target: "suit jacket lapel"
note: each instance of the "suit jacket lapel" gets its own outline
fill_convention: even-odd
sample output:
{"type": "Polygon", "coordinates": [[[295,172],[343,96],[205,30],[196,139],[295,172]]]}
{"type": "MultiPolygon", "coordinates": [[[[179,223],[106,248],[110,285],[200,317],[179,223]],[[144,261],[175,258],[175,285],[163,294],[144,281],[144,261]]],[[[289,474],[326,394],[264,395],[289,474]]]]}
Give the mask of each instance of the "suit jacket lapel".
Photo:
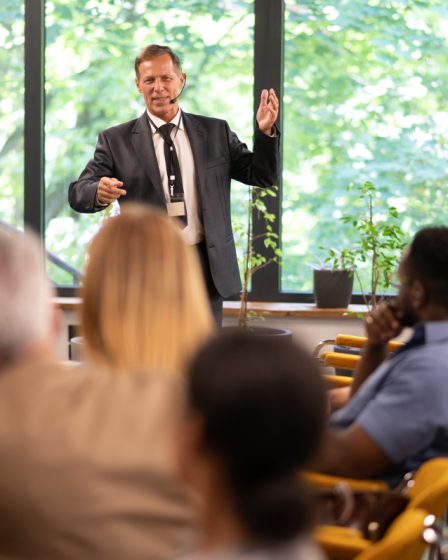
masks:
{"type": "Polygon", "coordinates": [[[148,122],[146,110],[136,122],[131,133],[131,141],[138,157],[149,178],[150,181],[164,205],[165,205],[165,198],[159,169],[155,153],[154,146],[152,139],[152,133],[151,128],[148,122]]]}
{"type": "Polygon", "coordinates": [[[182,116],[184,124],[192,150],[195,167],[197,188],[201,201],[203,200],[203,192],[205,195],[206,167],[206,148],[207,134],[205,129],[202,124],[191,115],[182,111],[182,116]]]}

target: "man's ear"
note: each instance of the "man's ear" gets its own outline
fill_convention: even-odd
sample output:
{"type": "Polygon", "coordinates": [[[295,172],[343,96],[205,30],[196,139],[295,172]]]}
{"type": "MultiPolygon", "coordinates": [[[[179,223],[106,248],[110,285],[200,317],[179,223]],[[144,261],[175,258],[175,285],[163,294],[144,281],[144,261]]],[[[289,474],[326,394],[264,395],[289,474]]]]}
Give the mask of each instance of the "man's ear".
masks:
{"type": "Polygon", "coordinates": [[[427,292],[425,287],[420,280],[414,280],[410,287],[410,295],[411,301],[413,305],[417,310],[427,303],[427,292]]]}
{"type": "Polygon", "coordinates": [[[136,76],[135,81],[136,87],[139,93],[141,93],[141,90],[139,84],[139,80],[136,76]]]}

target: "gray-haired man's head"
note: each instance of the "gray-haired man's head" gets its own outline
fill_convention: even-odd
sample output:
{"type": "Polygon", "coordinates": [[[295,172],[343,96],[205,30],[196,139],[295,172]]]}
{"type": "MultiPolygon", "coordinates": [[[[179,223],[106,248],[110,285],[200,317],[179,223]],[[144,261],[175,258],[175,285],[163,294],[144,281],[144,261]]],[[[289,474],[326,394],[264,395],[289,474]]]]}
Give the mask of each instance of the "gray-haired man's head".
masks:
{"type": "Polygon", "coordinates": [[[0,363],[16,359],[26,352],[28,348],[41,345],[52,337],[53,329],[53,314],[50,301],[52,291],[46,275],[44,253],[37,237],[29,233],[13,232],[0,228],[0,363]]]}

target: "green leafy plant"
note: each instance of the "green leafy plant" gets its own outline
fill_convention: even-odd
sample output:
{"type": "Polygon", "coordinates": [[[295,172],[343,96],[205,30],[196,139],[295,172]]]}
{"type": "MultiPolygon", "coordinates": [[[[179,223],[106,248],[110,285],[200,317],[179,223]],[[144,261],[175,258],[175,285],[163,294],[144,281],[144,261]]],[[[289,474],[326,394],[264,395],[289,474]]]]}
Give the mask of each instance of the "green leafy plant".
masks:
{"type": "Polygon", "coordinates": [[[374,308],[391,285],[392,278],[398,267],[402,251],[405,245],[405,235],[400,223],[400,214],[394,206],[389,205],[382,195],[381,190],[370,181],[362,183],[353,184],[348,187],[347,191],[355,195],[352,205],[354,211],[341,217],[342,222],[353,229],[357,235],[351,247],[342,249],[327,249],[329,255],[322,261],[335,270],[339,268],[353,270],[365,303],[369,309],[374,308]],[[361,268],[366,268],[368,272],[367,285],[360,272],[361,268]]]}
{"type": "Polygon", "coordinates": [[[240,267],[242,279],[242,289],[240,297],[240,307],[238,317],[238,326],[246,329],[250,319],[254,317],[260,318],[260,313],[248,310],[248,298],[251,279],[256,272],[275,262],[280,264],[282,253],[279,247],[278,236],[272,229],[276,218],[275,214],[268,211],[265,201],[266,197],[276,197],[278,193],[278,187],[265,188],[253,186],[249,188],[249,198],[247,206],[247,226],[240,223],[234,224],[235,233],[241,238],[244,246],[242,254],[242,262],[240,267]],[[264,231],[254,235],[253,222],[254,211],[264,224],[264,231]],[[254,245],[256,241],[262,239],[264,247],[270,251],[270,257],[256,251],[254,245]]]}
{"type": "MultiPolygon", "coordinates": [[[[327,257],[323,261],[319,268],[323,269],[338,270],[344,270],[354,272],[356,265],[356,254],[353,250],[345,248],[340,250],[339,249],[329,248],[327,257]]],[[[328,250],[324,247],[320,245],[319,249],[324,250],[328,250]]]]}

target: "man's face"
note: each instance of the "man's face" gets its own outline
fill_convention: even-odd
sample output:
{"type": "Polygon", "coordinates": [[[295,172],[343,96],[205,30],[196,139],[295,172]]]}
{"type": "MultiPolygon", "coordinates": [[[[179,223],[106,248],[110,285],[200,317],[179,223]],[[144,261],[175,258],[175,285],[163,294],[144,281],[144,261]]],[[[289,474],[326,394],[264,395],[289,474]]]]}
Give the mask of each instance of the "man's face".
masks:
{"type": "Polygon", "coordinates": [[[139,74],[136,80],[137,89],[143,95],[147,108],[151,113],[168,122],[175,116],[178,110],[178,102],[170,103],[170,100],[178,96],[184,84],[185,79],[182,73],[177,73],[174,66],[171,58],[168,54],[164,54],[155,58],[141,62],[139,66],[139,74]]]}
{"type": "Polygon", "coordinates": [[[399,285],[400,283],[399,293],[395,301],[396,306],[401,312],[400,323],[404,326],[413,326],[420,320],[417,309],[415,307],[411,296],[412,284],[413,283],[409,275],[407,260],[407,251],[404,252],[398,271],[399,285]]]}

